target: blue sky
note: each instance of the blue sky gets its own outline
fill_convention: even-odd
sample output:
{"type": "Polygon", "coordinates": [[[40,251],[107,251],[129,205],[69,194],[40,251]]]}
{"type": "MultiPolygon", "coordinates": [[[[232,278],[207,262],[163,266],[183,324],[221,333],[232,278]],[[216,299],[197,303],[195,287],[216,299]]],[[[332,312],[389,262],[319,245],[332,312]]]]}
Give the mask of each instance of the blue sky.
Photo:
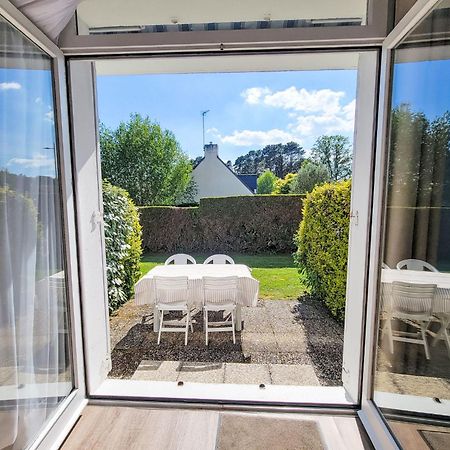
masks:
{"type": "Polygon", "coordinates": [[[436,60],[431,61],[399,63],[394,66],[394,75],[396,80],[393,91],[393,104],[396,106],[405,102],[409,103],[414,111],[423,112],[427,115],[428,119],[432,120],[450,110],[450,60],[436,60]]]}
{"type": "Polygon", "coordinates": [[[14,173],[23,174],[34,176],[40,175],[55,176],[54,144],[55,140],[53,113],[53,100],[51,75],[49,70],[32,70],[0,69],[0,169],[5,168],[14,173]]]}
{"type": "MultiPolygon", "coordinates": [[[[352,137],[356,78],[356,71],[311,71],[307,72],[286,72],[162,75],[98,77],[99,112],[101,120],[108,126],[116,127],[120,121],[128,120],[130,113],[137,112],[150,117],[174,132],[184,151],[191,157],[202,155],[201,110],[211,109],[206,121],[206,140],[219,143],[221,159],[233,161],[240,155],[268,144],[296,140],[308,150],[320,134],[338,133],[352,137]]],[[[51,76],[48,70],[30,70],[0,69],[0,167],[15,173],[55,176],[54,131],[51,76]]],[[[396,83],[393,94],[394,106],[407,101],[414,110],[424,112],[430,120],[450,109],[450,84],[448,78],[450,71],[450,60],[415,63],[403,63],[395,65],[396,83]]]]}
{"type": "Polygon", "coordinates": [[[219,144],[219,154],[223,160],[233,160],[252,149],[259,149],[266,145],[293,140],[309,149],[317,137],[325,133],[335,134],[340,133],[352,138],[353,132],[354,102],[356,85],[356,72],[350,70],[330,71],[189,74],[119,76],[100,76],[97,82],[100,120],[108,127],[116,127],[120,121],[126,121],[131,113],[136,112],[149,117],[174,133],[184,151],[191,157],[202,156],[202,131],[201,110],[211,110],[206,117],[206,142],[212,141],[219,144]]]}

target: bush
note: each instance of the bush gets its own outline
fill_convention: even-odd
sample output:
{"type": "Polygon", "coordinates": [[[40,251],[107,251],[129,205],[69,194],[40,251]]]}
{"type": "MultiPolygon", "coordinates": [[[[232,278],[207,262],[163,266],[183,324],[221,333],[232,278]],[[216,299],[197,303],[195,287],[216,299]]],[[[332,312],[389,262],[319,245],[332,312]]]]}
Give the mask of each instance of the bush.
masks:
{"type": "Polygon", "coordinates": [[[327,168],[325,166],[309,161],[305,161],[302,165],[296,177],[292,182],[290,186],[291,188],[291,192],[297,194],[305,194],[312,191],[317,185],[320,185],[330,180],[330,175],[327,168]]]}
{"type": "Polygon", "coordinates": [[[295,239],[298,247],[295,256],[295,260],[301,274],[305,276],[313,295],[325,303],[333,315],[340,319],[344,319],[345,309],[348,247],[351,181],[332,182],[315,188],[311,193],[306,196],[303,209],[303,218],[295,239]]]}
{"type": "Polygon", "coordinates": [[[104,179],[103,184],[103,200],[106,256],[109,308],[111,313],[132,297],[135,282],[140,278],[139,264],[142,251],[141,244],[141,228],[138,211],[126,190],[114,186],[104,179]]]}
{"type": "Polygon", "coordinates": [[[291,193],[291,187],[295,181],[298,175],[293,173],[289,173],[283,178],[276,179],[275,188],[273,192],[275,194],[287,194],[291,193]]]}
{"type": "Polygon", "coordinates": [[[237,252],[254,253],[269,252],[278,253],[295,251],[292,238],[300,223],[303,196],[291,195],[249,195],[226,197],[202,198],[198,207],[140,207],[141,222],[143,230],[143,245],[145,250],[154,253],[191,252],[237,252]]]}
{"type": "Polygon", "coordinates": [[[257,182],[257,194],[270,194],[274,191],[277,179],[276,175],[274,174],[269,170],[266,170],[258,177],[257,182]]]}

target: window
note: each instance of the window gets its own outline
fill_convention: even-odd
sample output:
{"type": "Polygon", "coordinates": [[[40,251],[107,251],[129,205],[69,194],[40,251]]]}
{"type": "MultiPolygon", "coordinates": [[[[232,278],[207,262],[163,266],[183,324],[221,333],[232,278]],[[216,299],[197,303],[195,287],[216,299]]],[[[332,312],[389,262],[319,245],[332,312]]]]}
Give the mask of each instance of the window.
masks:
{"type": "MultiPolygon", "coordinates": [[[[390,112],[390,124],[386,173],[386,191],[382,247],[381,282],[378,301],[379,305],[378,344],[375,367],[374,400],[388,419],[393,417],[391,413],[448,415],[449,396],[448,377],[450,366],[450,341],[448,329],[450,316],[450,243],[448,235],[450,224],[450,92],[448,80],[450,69],[450,47],[443,37],[449,26],[449,1],[440,3],[407,37],[393,52],[393,65],[390,112]]],[[[391,421],[391,425],[395,428],[397,423],[391,421]]]]}
{"type": "Polygon", "coordinates": [[[133,1],[132,6],[117,2],[113,6],[109,0],[97,0],[95,1],[85,1],[80,4],[77,11],[78,27],[78,34],[158,33],[173,32],[264,29],[365,25],[367,4],[366,0],[337,1],[320,0],[313,3],[288,0],[277,2],[271,0],[259,1],[255,0],[224,2],[200,0],[188,2],[170,1],[165,3],[142,1],[133,1]]]}
{"type": "Polygon", "coordinates": [[[0,424],[0,448],[22,448],[30,446],[74,386],[73,378],[67,296],[60,178],[58,168],[57,152],[58,144],[55,131],[52,59],[5,20],[0,17],[0,203],[0,386],[1,419],[0,424]]]}

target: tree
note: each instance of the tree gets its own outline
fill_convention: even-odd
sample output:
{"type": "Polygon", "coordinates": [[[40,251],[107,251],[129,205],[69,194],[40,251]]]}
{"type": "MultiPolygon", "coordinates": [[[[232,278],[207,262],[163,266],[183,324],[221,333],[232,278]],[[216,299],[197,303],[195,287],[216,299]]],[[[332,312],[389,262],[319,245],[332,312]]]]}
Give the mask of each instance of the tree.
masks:
{"type": "Polygon", "coordinates": [[[163,130],[159,124],[153,122],[147,117],[143,118],[138,114],[132,114],[128,122],[121,122],[117,129],[113,130],[101,125],[100,132],[100,144],[102,168],[102,176],[107,179],[114,185],[127,190],[136,205],[166,205],[177,204],[184,197],[192,178],[192,166],[188,158],[183,152],[173,133],[168,130],[163,130]]]}
{"type": "Polygon", "coordinates": [[[262,149],[258,150],[253,150],[237,158],[234,164],[234,170],[240,174],[261,174],[267,169],[272,171],[278,178],[283,178],[289,173],[294,173],[298,171],[304,159],[304,149],[298,144],[294,142],[289,142],[285,144],[278,144],[268,145],[262,149]]]}
{"type": "Polygon", "coordinates": [[[292,183],[293,183],[297,176],[298,175],[293,173],[289,173],[283,178],[277,179],[274,191],[272,192],[275,194],[289,194],[291,190],[292,183]]]}
{"type": "Polygon", "coordinates": [[[325,166],[306,160],[302,165],[296,177],[291,185],[291,192],[297,194],[304,194],[310,192],[318,185],[320,185],[330,180],[330,175],[327,168],[325,166]]]}
{"type": "Polygon", "coordinates": [[[257,194],[270,194],[274,191],[275,185],[277,178],[270,170],[266,170],[258,177],[257,182],[257,194]]]}
{"type": "Polygon", "coordinates": [[[329,136],[325,135],[318,138],[312,148],[311,158],[315,162],[324,165],[328,170],[331,180],[336,181],[348,178],[351,176],[352,152],[348,138],[341,135],[335,135],[329,136]]]}

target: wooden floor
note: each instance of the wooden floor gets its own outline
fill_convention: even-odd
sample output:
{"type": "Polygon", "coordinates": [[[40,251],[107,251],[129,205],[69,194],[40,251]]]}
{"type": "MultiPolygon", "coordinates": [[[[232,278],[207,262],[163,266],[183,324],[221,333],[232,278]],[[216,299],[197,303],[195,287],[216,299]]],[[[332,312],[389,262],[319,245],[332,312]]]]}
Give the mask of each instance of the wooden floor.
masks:
{"type": "MultiPolygon", "coordinates": [[[[299,421],[297,426],[305,428],[305,435],[312,424],[316,424],[320,437],[319,448],[330,449],[350,449],[355,450],[372,448],[359,422],[355,417],[345,416],[310,415],[289,413],[229,412],[211,410],[171,409],[153,409],[142,407],[104,406],[91,406],[86,407],[74,428],[62,446],[63,450],[81,449],[110,450],[154,449],[163,450],[210,450],[218,448],[218,435],[221,421],[224,417],[239,416],[239,422],[251,418],[284,419],[299,421]],[[304,426],[306,420],[309,426],[304,426]]],[[[302,449],[307,447],[300,442],[295,444],[289,436],[279,436],[276,446],[270,445],[271,450],[283,449],[302,449]]],[[[265,448],[259,445],[251,446],[246,445],[245,450],[253,450],[265,448]]],[[[226,450],[240,447],[233,445],[224,447],[222,443],[219,450],[226,450]]]]}

